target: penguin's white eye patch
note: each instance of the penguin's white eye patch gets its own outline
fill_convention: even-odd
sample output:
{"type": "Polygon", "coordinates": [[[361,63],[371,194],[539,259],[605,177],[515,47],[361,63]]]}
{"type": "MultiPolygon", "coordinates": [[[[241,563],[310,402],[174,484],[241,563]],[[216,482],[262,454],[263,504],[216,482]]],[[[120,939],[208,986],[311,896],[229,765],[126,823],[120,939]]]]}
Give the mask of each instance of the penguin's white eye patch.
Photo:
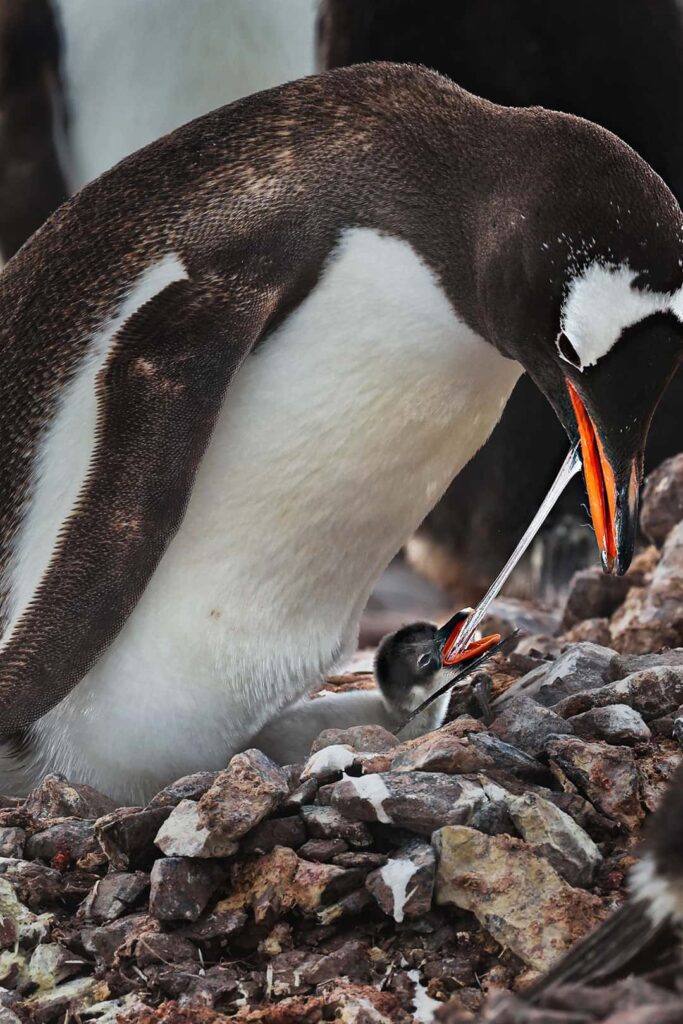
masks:
{"type": "Polygon", "coordinates": [[[592,262],[569,282],[560,317],[560,333],[555,342],[561,358],[582,371],[594,365],[612,349],[626,329],[657,312],[672,312],[683,322],[683,290],[670,294],[652,291],[642,287],[634,287],[634,282],[640,275],[626,264],[614,265],[592,262]]]}
{"type": "Polygon", "coordinates": [[[582,370],[581,359],[579,355],[569,339],[562,331],[557,335],[556,343],[556,347],[561,358],[580,370],[582,370]]]}

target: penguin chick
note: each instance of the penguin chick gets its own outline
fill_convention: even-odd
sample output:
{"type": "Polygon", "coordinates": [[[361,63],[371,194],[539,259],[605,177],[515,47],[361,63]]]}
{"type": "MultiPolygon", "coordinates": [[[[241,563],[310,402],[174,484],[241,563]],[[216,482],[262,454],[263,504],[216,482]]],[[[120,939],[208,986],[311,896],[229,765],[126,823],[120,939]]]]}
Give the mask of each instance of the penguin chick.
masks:
{"type": "MultiPolygon", "coordinates": [[[[375,659],[375,675],[386,704],[401,723],[425,701],[454,677],[454,671],[447,659],[459,630],[472,612],[470,607],[457,612],[442,627],[426,622],[416,622],[384,637],[378,648],[375,659]]],[[[450,703],[452,690],[447,691],[401,729],[402,738],[409,740],[443,724],[450,703]]],[[[481,641],[478,636],[467,652],[473,658],[484,649],[500,639],[497,635],[481,641]]],[[[486,712],[484,694],[481,711],[486,712]]],[[[467,659],[460,656],[455,664],[467,659]]],[[[469,687],[470,681],[466,680],[464,686],[469,687]]]]}
{"type": "MultiPolygon", "coordinates": [[[[443,668],[442,663],[443,642],[440,642],[438,627],[428,622],[419,622],[407,626],[383,638],[378,648],[375,659],[375,675],[386,705],[391,708],[400,724],[425,700],[446,683],[453,672],[443,668]]],[[[446,692],[409,723],[401,738],[410,739],[442,724],[448,709],[450,692],[446,692]]]]}
{"type": "Polygon", "coordinates": [[[683,764],[678,770],[658,809],[650,820],[641,859],[631,872],[631,893],[625,903],[601,925],[573,947],[567,954],[525,992],[525,996],[534,1003],[549,989],[562,984],[596,982],[621,972],[639,955],[644,954],[669,927],[678,932],[683,926],[683,764]]]}
{"type": "MultiPolygon", "coordinates": [[[[407,724],[406,719],[427,699],[455,676],[453,670],[444,666],[444,654],[453,644],[458,632],[473,609],[459,610],[442,628],[424,621],[411,624],[383,638],[376,653],[374,671],[379,690],[357,690],[334,694],[324,691],[313,700],[298,700],[282,711],[253,737],[248,745],[259,749],[281,765],[305,760],[316,737],[325,729],[344,729],[363,724],[379,725],[394,733],[401,732],[401,739],[415,738],[442,725],[449,708],[452,690],[448,690],[407,724]]],[[[471,694],[485,717],[489,710],[487,690],[478,686],[471,694]]],[[[477,633],[474,643],[467,648],[473,658],[497,636],[480,641],[477,633]]]]}
{"type": "MultiPolygon", "coordinates": [[[[313,742],[324,729],[346,729],[361,725],[378,725],[395,734],[401,730],[407,717],[452,674],[443,670],[434,673],[430,670],[424,670],[424,682],[410,681],[406,673],[404,686],[394,676],[395,661],[386,676],[376,669],[375,674],[380,689],[354,690],[338,693],[324,691],[312,699],[298,700],[282,711],[253,737],[248,746],[258,748],[279,764],[304,762],[309,755],[313,742]]],[[[442,726],[448,708],[450,693],[446,693],[417,716],[401,734],[401,739],[414,738],[442,726]]],[[[389,645],[398,634],[391,634],[381,642],[389,645]]],[[[429,629],[429,623],[419,623],[418,627],[429,629]]],[[[406,632],[416,627],[406,627],[406,632]]]]}

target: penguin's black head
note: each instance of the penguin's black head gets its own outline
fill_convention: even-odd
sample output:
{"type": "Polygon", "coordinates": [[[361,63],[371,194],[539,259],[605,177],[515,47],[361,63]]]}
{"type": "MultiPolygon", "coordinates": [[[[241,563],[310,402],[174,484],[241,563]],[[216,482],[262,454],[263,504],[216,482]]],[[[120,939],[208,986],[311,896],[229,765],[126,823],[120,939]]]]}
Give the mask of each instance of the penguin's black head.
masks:
{"type": "MultiPolygon", "coordinates": [[[[412,623],[384,637],[378,647],[375,658],[375,676],[384,696],[392,706],[407,711],[427,697],[437,685],[442,685],[450,673],[448,669],[451,663],[444,660],[444,655],[473,610],[469,607],[458,611],[441,627],[425,622],[412,623]]],[[[453,664],[466,657],[472,657],[490,647],[492,641],[497,642],[500,638],[497,634],[468,646],[466,654],[457,656],[453,664]]]]}
{"type": "Polygon", "coordinates": [[[605,571],[619,575],[626,573],[632,559],[638,527],[638,506],[646,440],[655,408],[683,355],[683,330],[674,312],[660,310],[622,328],[612,348],[592,365],[581,367],[579,350],[571,341],[567,331],[560,331],[557,341],[560,364],[547,369],[541,368],[532,375],[553,405],[571,440],[580,440],[585,480],[591,515],[605,571]]]}
{"type": "Polygon", "coordinates": [[[419,622],[407,626],[383,638],[377,650],[375,658],[375,676],[385,698],[394,706],[408,708],[407,698],[415,687],[424,687],[426,696],[442,666],[442,653],[443,643],[439,641],[439,632],[437,626],[426,622],[419,622]]]}
{"type": "MultiPolygon", "coordinates": [[[[572,442],[580,441],[591,514],[605,571],[620,575],[627,571],[634,551],[645,442],[656,405],[683,357],[683,215],[673,195],[650,167],[614,135],[579,119],[554,115],[541,152],[534,151],[535,133],[528,134],[523,186],[507,198],[505,219],[497,219],[500,236],[487,267],[486,294],[491,339],[500,350],[518,360],[550,401],[572,442]]],[[[542,112],[532,112],[548,128],[542,112]]]]}

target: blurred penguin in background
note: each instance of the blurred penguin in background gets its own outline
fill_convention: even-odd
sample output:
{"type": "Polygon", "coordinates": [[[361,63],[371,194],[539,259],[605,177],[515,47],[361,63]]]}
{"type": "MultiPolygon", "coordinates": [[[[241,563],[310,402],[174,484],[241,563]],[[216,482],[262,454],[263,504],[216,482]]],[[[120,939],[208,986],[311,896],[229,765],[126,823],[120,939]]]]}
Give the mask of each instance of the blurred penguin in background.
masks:
{"type": "MultiPolygon", "coordinates": [[[[660,174],[680,201],[683,194],[683,6],[676,0],[575,0],[567,4],[551,4],[541,0],[332,0],[322,0],[319,27],[319,64],[323,69],[376,60],[419,63],[442,72],[473,93],[505,105],[545,107],[579,115],[605,126],[630,144],[660,174]]],[[[409,558],[420,572],[449,591],[459,603],[476,603],[508,557],[539,505],[566,450],[566,438],[550,408],[527,376],[522,377],[489,441],[458,476],[408,547],[409,558]]],[[[566,492],[523,566],[519,567],[506,591],[522,597],[556,600],[575,570],[593,562],[594,538],[579,515],[581,483],[577,480],[566,492]]],[[[679,372],[661,403],[650,433],[646,468],[652,468],[681,448],[680,410],[683,402],[683,373],[679,372]]]]}
{"type": "Polygon", "coordinates": [[[129,154],[192,119],[243,96],[314,71],[316,0],[168,0],[2,0],[0,7],[0,254],[5,262],[61,202],[129,154]]]}

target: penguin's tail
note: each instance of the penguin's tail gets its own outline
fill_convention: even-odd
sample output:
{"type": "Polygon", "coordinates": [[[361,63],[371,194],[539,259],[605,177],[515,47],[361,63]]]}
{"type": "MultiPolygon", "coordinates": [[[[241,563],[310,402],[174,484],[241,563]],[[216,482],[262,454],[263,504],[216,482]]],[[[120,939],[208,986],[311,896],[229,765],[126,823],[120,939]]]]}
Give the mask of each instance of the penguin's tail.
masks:
{"type": "Polygon", "coordinates": [[[603,923],[581,940],[540,978],[521,993],[527,1001],[534,1003],[548,990],[560,985],[574,983],[590,983],[613,975],[628,965],[634,957],[651,944],[666,926],[666,920],[655,922],[648,912],[649,904],[647,900],[630,898],[603,923]]]}

